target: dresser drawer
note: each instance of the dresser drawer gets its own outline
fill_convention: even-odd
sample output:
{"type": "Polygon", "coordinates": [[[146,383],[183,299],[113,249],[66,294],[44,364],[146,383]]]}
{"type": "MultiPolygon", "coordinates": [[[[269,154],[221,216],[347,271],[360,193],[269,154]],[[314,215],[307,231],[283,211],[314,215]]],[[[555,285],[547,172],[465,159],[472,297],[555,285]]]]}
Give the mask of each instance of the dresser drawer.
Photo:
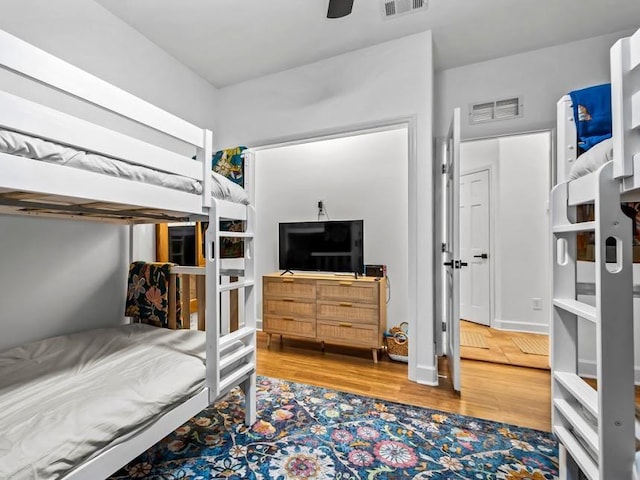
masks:
{"type": "Polygon", "coordinates": [[[267,333],[274,333],[299,337],[312,338],[316,338],[316,323],[315,319],[303,318],[298,318],[291,316],[265,315],[263,319],[263,330],[267,333]]]}
{"type": "Polygon", "coordinates": [[[285,277],[281,278],[263,278],[263,297],[272,296],[288,297],[291,298],[316,300],[316,281],[309,279],[298,279],[290,277],[285,277]]]}
{"type": "Polygon", "coordinates": [[[325,342],[345,345],[362,346],[376,348],[380,347],[379,331],[377,326],[373,325],[366,325],[347,322],[317,321],[317,339],[325,342]]]}
{"type": "Polygon", "coordinates": [[[362,281],[358,282],[349,280],[342,280],[338,281],[317,281],[317,296],[318,300],[327,300],[342,301],[356,303],[360,303],[377,304],[379,299],[379,284],[376,282],[366,282],[362,281]]]}
{"type": "Polygon", "coordinates": [[[349,302],[335,302],[319,301],[317,304],[317,316],[318,320],[332,320],[340,322],[352,322],[362,324],[372,324],[377,325],[379,320],[379,314],[374,305],[360,304],[356,304],[349,302]]]}
{"type": "Polygon", "coordinates": [[[284,316],[305,317],[315,318],[316,314],[316,305],[315,301],[303,300],[299,300],[288,298],[268,297],[263,299],[263,314],[268,314],[284,316]]]}

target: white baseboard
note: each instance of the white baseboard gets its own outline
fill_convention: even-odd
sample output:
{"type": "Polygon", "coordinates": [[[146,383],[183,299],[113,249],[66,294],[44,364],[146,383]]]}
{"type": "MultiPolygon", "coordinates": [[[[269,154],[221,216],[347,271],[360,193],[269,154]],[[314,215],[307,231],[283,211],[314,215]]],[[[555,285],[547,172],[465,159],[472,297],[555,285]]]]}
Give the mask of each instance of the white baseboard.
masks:
{"type": "Polygon", "coordinates": [[[529,322],[515,321],[493,319],[491,327],[500,330],[522,332],[526,333],[547,334],[549,333],[549,328],[548,324],[542,324],[529,322]]]}
{"type": "Polygon", "coordinates": [[[419,384],[431,386],[438,386],[438,379],[437,356],[435,359],[435,366],[426,365],[422,364],[418,364],[415,371],[416,375],[415,382],[419,384]]]}
{"type": "MultiPolygon", "coordinates": [[[[579,375],[584,377],[591,378],[597,378],[597,363],[594,361],[583,359],[578,359],[578,371],[579,375]]],[[[634,379],[635,385],[640,385],[640,366],[637,364],[634,368],[634,379]]]]}

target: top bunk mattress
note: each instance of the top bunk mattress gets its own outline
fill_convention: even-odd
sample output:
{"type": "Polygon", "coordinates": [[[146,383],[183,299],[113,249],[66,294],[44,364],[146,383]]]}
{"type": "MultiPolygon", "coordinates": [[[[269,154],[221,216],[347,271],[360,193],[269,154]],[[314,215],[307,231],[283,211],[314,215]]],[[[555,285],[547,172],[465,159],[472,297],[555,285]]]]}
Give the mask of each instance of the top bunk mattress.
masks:
{"type": "MultiPolygon", "coordinates": [[[[197,195],[202,195],[202,184],[197,180],[191,178],[169,173],[84,151],[13,131],[0,129],[0,152],[26,158],[48,162],[121,178],[178,190],[197,195]]],[[[247,192],[240,186],[222,175],[212,171],[212,196],[218,199],[248,205],[249,199],[247,192]]]]}
{"type": "Polygon", "coordinates": [[[613,160],[613,140],[610,138],[600,142],[585,152],[578,156],[571,168],[567,177],[568,181],[574,180],[581,177],[598,170],[601,166],[610,161],[613,160]]]}
{"type": "Polygon", "coordinates": [[[146,427],[161,415],[200,391],[205,385],[205,332],[186,330],[171,330],[138,324],[134,324],[51,338],[0,352],[0,424],[2,428],[0,439],[0,478],[16,480],[60,477],[97,452],[113,444],[115,439],[125,437],[146,427]]]}

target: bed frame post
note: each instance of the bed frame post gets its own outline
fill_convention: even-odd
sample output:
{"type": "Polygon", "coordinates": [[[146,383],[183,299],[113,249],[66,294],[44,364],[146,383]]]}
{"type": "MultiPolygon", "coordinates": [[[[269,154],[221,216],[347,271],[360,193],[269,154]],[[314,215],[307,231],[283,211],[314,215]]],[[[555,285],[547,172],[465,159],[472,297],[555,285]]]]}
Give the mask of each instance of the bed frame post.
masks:
{"type": "Polygon", "coordinates": [[[577,135],[576,126],[574,120],[573,109],[570,96],[566,95],[557,102],[557,149],[556,184],[567,181],[568,175],[572,166],[578,155],[577,150],[577,135]]]}
{"type": "MultiPolygon", "coordinates": [[[[250,282],[252,286],[244,289],[244,316],[245,326],[253,330],[253,333],[246,343],[252,347],[253,352],[249,359],[255,366],[256,360],[256,349],[257,345],[256,334],[256,323],[257,309],[256,305],[255,250],[254,244],[256,224],[256,213],[253,204],[247,207],[247,220],[245,232],[252,236],[246,238],[244,242],[245,282],[250,282]]],[[[242,383],[242,388],[245,394],[245,421],[246,425],[250,426],[254,424],[256,420],[256,375],[255,371],[242,383]]],[[[250,162],[249,168],[250,170],[251,181],[253,181],[253,154],[249,154],[250,162]]],[[[251,199],[255,190],[251,187],[251,199]]]]}
{"type": "Polygon", "coordinates": [[[633,304],[632,221],[620,210],[620,182],[614,176],[614,162],[608,162],[597,172],[598,178],[595,202],[596,228],[596,299],[597,317],[596,328],[598,403],[599,408],[598,429],[600,460],[600,479],[625,479],[632,478],[635,454],[635,428],[633,304]],[[606,241],[609,237],[616,240],[616,263],[606,261],[606,241]]]}
{"type": "Polygon", "coordinates": [[[611,86],[612,120],[612,132],[614,156],[614,177],[619,178],[633,175],[633,153],[640,151],[640,143],[632,131],[632,113],[631,102],[624,100],[631,98],[633,92],[630,80],[631,73],[630,54],[630,43],[629,38],[624,38],[617,41],[612,47],[610,51],[611,86]]]}
{"type": "Polygon", "coordinates": [[[205,234],[206,288],[206,313],[205,317],[206,343],[206,384],[209,389],[209,399],[212,404],[217,398],[219,393],[220,377],[220,327],[219,323],[220,313],[220,249],[218,232],[220,224],[220,218],[215,199],[213,200],[209,213],[209,225],[205,234]]]}
{"type": "Polygon", "coordinates": [[[203,190],[202,199],[204,208],[210,208],[212,205],[212,177],[211,175],[212,167],[211,163],[213,155],[213,144],[212,131],[205,129],[203,132],[203,147],[197,149],[196,159],[201,162],[203,173],[203,190]]]}

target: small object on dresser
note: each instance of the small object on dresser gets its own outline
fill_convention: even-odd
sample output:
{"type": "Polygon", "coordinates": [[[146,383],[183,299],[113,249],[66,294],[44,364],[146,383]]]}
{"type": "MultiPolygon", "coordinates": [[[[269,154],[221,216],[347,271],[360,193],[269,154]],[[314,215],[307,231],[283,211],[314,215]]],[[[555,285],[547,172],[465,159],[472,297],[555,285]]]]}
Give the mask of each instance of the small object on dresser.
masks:
{"type": "Polygon", "coordinates": [[[387,332],[385,332],[385,341],[387,348],[387,353],[392,360],[408,363],[408,322],[403,322],[398,326],[394,326],[387,332]]]}
{"type": "Polygon", "coordinates": [[[370,277],[376,277],[380,278],[386,276],[386,265],[365,265],[365,276],[370,277]]]}

